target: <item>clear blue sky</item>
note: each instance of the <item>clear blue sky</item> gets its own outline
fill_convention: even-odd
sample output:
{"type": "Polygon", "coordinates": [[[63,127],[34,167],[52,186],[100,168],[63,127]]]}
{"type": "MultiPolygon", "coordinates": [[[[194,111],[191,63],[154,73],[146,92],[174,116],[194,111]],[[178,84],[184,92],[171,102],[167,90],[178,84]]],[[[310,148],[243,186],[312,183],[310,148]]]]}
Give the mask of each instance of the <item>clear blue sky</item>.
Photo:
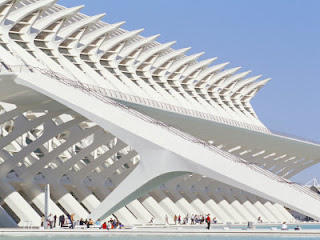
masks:
{"type": "MultiPolygon", "coordinates": [[[[218,57],[216,63],[231,62],[228,67],[243,67],[241,71],[252,70],[251,76],[262,74],[264,78],[273,78],[255,97],[252,104],[262,122],[269,128],[320,141],[319,107],[320,77],[320,1],[313,0],[263,0],[259,1],[251,0],[165,0],[158,1],[146,0],[59,0],[59,4],[69,7],[81,5],[86,5],[82,12],[89,15],[107,13],[103,20],[109,23],[125,21],[124,29],[131,30],[145,28],[141,35],[146,37],[160,33],[159,42],[177,41],[173,48],[193,47],[186,55],[201,52],[205,52],[201,59],[218,57]]],[[[315,176],[320,180],[320,167],[317,166],[295,179],[304,182],[315,176]]]]}

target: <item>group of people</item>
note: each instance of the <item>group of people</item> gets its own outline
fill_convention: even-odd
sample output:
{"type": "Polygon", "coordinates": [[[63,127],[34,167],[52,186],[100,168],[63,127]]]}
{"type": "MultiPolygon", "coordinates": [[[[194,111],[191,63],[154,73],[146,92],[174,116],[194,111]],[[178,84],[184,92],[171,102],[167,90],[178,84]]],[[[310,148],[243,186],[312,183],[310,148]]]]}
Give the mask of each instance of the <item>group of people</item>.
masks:
{"type": "Polygon", "coordinates": [[[63,227],[67,226],[71,228],[73,228],[74,220],[73,221],[74,215],[74,214],[71,215],[67,214],[66,216],[64,215],[59,216],[59,218],[55,215],[49,214],[47,217],[47,226],[45,226],[45,215],[42,215],[41,220],[41,227],[48,228],[53,229],[51,228],[56,228],[57,219],[60,219],[59,220],[59,227],[63,227]]]}
{"type": "MultiPolygon", "coordinates": [[[[190,224],[194,225],[195,224],[202,224],[206,222],[207,224],[209,214],[206,215],[206,216],[198,214],[192,214],[190,218],[190,224]]],[[[174,223],[177,224],[189,224],[189,215],[187,214],[182,220],[181,215],[175,215],[174,218],[174,223]]],[[[216,224],[217,223],[217,219],[215,216],[212,220],[209,216],[210,220],[209,219],[210,223],[216,224]]]]}
{"type": "MultiPolygon", "coordinates": [[[[67,214],[66,216],[64,215],[59,216],[58,221],[59,219],[59,227],[64,227],[73,228],[78,225],[80,226],[84,226],[87,228],[97,227],[96,228],[109,230],[112,229],[121,229],[125,226],[117,219],[110,218],[110,220],[106,222],[106,221],[102,223],[99,218],[95,223],[91,218],[84,220],[82,217],[79,221],[74,221],[74,214],[71,215],[67,214]]],[[[189,218],[191,225],[196,224],[200,224],[207,223],[207,229],[211,229],[210,228],[211,223],[216,224],[217,220],[215,216],[212,220],[209,213],[206,216],[202,215],[192,214],[190,218],[188,214],[182,219],[181,215],[175,215],[173,220],[175,224],[189,224],[189,218]]],[[[51,229],[56,227],[57,216],[55,215],[49,214],[47,218],[47,228],[51,229]]],[[[281,230],[288,230],[288,225],[284,221],[281,227],[281,230]]],[[[41,222],[41,227],[45,227],[45,217],[46,216],[42,215],[41,222]]],[[[263,221],[261,217],[258,217],[257,222],[262,223],[263,221]]],[[[166,224],[169,224],[168,219],[168,215],[166,215],[165,220],[166,224]]],[[[150,222],[151,224],[155,220],[153,216],[150,222]]],[[[299,230],[301,229],[298,225],[294,230],[299,230]]]]}
{"type": "MultiPolygon", "coordinates": [[[[56,221],[57,217],[55,214],[54,216],[51,214],[49,214],[47,218],[47,224],[48,228],[50,228],[51,229],[56,227],[56,221]]],[[[46,216],[42,215],[41,220],[41,227],[46,227],[44,226],[45,222],[45,217],[46,216]]]]}
{"type": "MultiPolygon", "coordinates": [[[[287,222],[283,222],[282,227],[281,225],[281,230],[289,230],[288,225],[287,227],[287,222]]],[[[299,226],[297,226],[293,229],[296,230],[301,230],[301,227],[299,226]]]]}
{"type": "Polygon", "coordinates": [[[58,219],[56,215],[49,214],[47,218],[47,227],[45,225],[45,217],[46,216],[42,215],[41,220],[41,227],[50,228],[51,229],[56,227],[57,218],[59,221],[59,227],[64,228],[75,228],[75,226],[86,226],[87,228],[96,227],[100,229],[104,229],[108,230],[113,229],[122,229],[124,226],[121,222],[114,218],[115,219],[109,218],[111,219],[107,222],[103,222],[103,224],[99,218],[96,222],[93,222],[91,218],[85,220],[82,218],[79,220],[75,221],[74,218],[74,214],[70,215],[68,215],[70,214],[58,216],[60,217],[58,219]]]}
{"type": "Polygon", "coordinates": [[[122,229],[124,226],[121,222],[114,218],[115,219],[109,218],[111,219],[107,222],[103,222],[103,224],[99,218],[95,223],[94,223],[91,218],[84,220],[81,218],[78,225],[83,226],[83,225],[87,226],[87,228],[94,226],[100,229],[104,229],[108,230],[113,229],[122,229]]]}
{"type": "MultiPolygon", "coordinates": [[[[287,223],[288,222],[283,222],[281,228],[281,230],[289,230],[287,223]]],[[[258,223],[263,223],[263,221],[261,217],[258,217],[257,222],[258,223]]],[[[301,230],[301,227],[299,226],[297,226],[293,229],[296,230],[301,230]]]]}

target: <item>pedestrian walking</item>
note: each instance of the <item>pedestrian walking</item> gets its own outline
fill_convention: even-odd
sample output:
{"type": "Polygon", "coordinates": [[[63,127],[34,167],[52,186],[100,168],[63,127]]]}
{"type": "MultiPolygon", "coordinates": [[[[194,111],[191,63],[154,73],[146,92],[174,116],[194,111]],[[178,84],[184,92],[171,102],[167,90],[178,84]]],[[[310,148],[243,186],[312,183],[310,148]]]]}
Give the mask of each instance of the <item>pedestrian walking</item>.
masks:
{"type": "Polygon", "coordinates": [[[206,219],[207,227],[208,231],[210,228],[210,222],[211,224],[210,214],[208,214],[206,219]]]}

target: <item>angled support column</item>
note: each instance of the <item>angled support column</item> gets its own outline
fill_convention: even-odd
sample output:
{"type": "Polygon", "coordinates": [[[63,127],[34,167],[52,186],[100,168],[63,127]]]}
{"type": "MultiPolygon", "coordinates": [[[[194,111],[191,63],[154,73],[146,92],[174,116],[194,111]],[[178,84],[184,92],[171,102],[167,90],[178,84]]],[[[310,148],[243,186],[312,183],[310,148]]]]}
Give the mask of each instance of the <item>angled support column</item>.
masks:
{"type": "Polygon", "coordinates": [[[241,204],[240,203],[236,198],[229,193],[224,194],[225,197],[239,214],[243,218],[244,222],[251,221],[255,221],[256,219],[257,218],[253,217],[251,213],[241,204]]]}
{"type": "Polygon", "coordinates": [[[158,203],[165,211],[169,213],[169,214],[172,218],[172,220],[175,215],[182,215],[183,217],[183,213],[182,210],[178,208],[172,200],[160,189],[155,189],[151,191],[150,194],[158,203]]]}
{"type": "Polygon", "coordinates": [[[278,212],[281,212],[284,217],[284,219],[288,222],[293,223],[297,221],[284,207],[277,203],[274,203],[276,204],[272,204],[280,211],[278,212]]]}
{"type": "Polygon", "coordinates": [[[214,200],[207,195],[205,191],[200,191],[194,194],[201,200],[208,209],[210,209],[213,214],[213,216],[217,218],[218,222],[224,222],[222,223],[228,222],[232,222],[234,221],[232,217],[229,216],[227,212],[222,209],[214,200]]]}
{"type": "Polygon", "coordinates": [[[240,223],[244,221],[243,217],[238,213],[232,204],[231,204],[218,193],[214,193],[210,194],[209,192],[209,196],[212,197],[215,202],[217,202],[218,206],[225,212],[230,216],[231,216],[235,223],[240,223]]]}
{"type": "Polygon", "coordinates": [[[190,215],[198,213],[196,209],[194,209],[192,205],[182,196],[181,195],[176,189],[170,189],[167,195],[168,195],[177,206],[177,207],[183,211],[184,215],[180,217],[184,217],[187,215],[192,216],[190,215]]]}
{"type": "Polygon", "coordinates": [[[0,206],[0,226],[3,228],[16,228],[18,227],[17,223],[13,220],[9,214],[4,210],[2,206],[0,206]]]}
{"type": "Polygon", "coordinates": [[[263,222],[266,222],[273,223],[277,222],[277,220],[275,216],[253,195],[249,194],[248,193],[247,197],[250,202],[261,212],[261,215],[258,217],[262,217],[263,222]]]}
{"type": "MultiPolygon", "coordinates": [[[[103,201],[99,207],[92,212],[90,216],[92,219],[96,219],[100,218],[103,219],[107,217],[120,208],[128,204],[139,197],[147,193],[151,189],[158,187],[159,185],[172,179],[179,176],[183,175],[187,173],[186,171],[178,171],[168,172],[165,165],[170,165],[170,159],[169,154],[164,154],[168,162],[163,166],[159,168],[155,168],[147,163],[141,161],[139,164],[128,177],[124,179],[118,187],[111,192],[109,196],[103,201]],[[106,212],[100,209],[110,208],[108,207],[113,206],[110,210],[106,212]],[[155,173],[157,177],[154,177],[155,173]],[[124,199],[120,201],[119,199],[124,199]]],[[[158,153],[157,156],[162,155],[158,153]]]]}
{"type": "MultiPolygon", "coordinates": [[[[172,224],[174,223],[172,219],[173,219],[171,215],[163,208],[160,205],[153,197],[148,194],[145,194],[144,196],[138,199],[141,204],[151,213],[154,218],[158,220],[158,221],[156,222],[165,224],[165,217],[167,214],[168,218],[168,221],[171,225],[172,224]]],[[[150,221],[151,217],[149,220],[150,221]]]]}
{"type": "Polygon", "coordinates": [[[0,179],[0,195],[3,200],[10,208],[20,219],[19,226],[23,226],[23,225],[27,220],[28,222],[32,221],[32,226],[40,226],[41,220],[40,216],[37,213],[30,205],[9,183],[4,180],[0,179]]]}

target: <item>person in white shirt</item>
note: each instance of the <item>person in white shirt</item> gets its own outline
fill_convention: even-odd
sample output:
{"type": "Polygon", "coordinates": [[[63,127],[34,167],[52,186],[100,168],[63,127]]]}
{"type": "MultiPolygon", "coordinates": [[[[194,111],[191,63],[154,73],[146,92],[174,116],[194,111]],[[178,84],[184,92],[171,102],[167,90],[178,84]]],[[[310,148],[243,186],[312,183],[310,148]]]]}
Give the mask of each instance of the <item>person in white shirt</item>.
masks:
{"type": "Polygon", "coordinates": [[[51,230],[53,226],[53,218],[52,214],[49,214],[48,219],[49,224],[50,228],[51,230]]]}
{"type": "Polygon", "coordinates": [[[288,230],[288,225],[287,227],[286,222],[283,222],[281,229],[282,230],[288,230]]]}
{"type": "Polygon", "coordinates": [[[169,224],[168,219],[168,215],[166,213],[165,218],[165,224],[169,225],[167,224],[169,224]]]}

